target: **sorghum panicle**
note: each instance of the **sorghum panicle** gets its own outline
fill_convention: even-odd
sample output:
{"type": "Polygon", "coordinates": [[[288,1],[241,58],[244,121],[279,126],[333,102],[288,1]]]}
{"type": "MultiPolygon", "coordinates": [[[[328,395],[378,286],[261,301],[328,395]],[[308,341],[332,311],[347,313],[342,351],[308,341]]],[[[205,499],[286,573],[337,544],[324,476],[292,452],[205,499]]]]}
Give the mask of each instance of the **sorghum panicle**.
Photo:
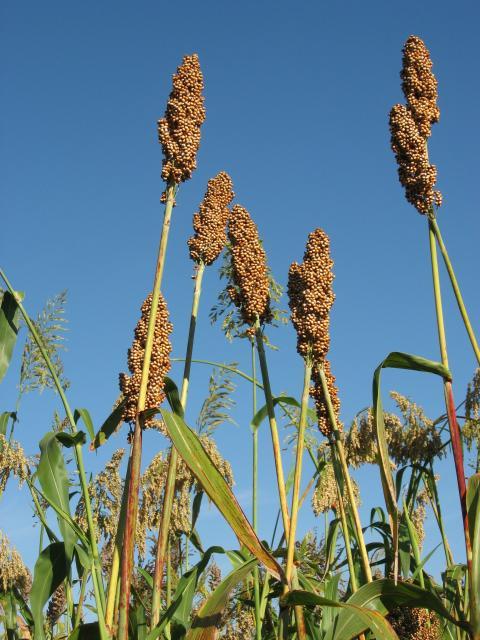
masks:
{"type": "Polygon", "coordinates": [[[31,588],[32,580],[30,572],[23,562],[22,558],[16,549],[11,547],[7,537],[0,529],[0,594],[6,592],[14,587],[18,589],[23,596],[27,598],[31,588]]]}
{"type": "Polygon", "coordinates": [[[188,241],[189,250],[191,259],[198,263],[202,262],[206,265],[212,264],[217,258],[227,243],[226,229],[229,213],[228,207],[234,196],[232,180],[226,172],[220,172],[217,176],[209,180],[207,190],[198,212],[194,214],[193,219],[194,234],[188,241]]]}
{"type": "Polygon", "coordinates": [[[431,135],[431,124],[439,122],[440,111],[437,105],[438,92],[437,87],[437,81],[432,71],[432,62],[429,51],[421,38],[412,35],[406,40],[403,50],[403,62],[401,74],[402,88],[409,108],[418,126],[419,132],[425,139],[431,135]]]}
{"type": "Polygon", "coordinates": [[[197,54],[184,56],[183,61],[173,76],[173,88],[169,97],[164,117],[158,121],[158,135],[164,154],[162,177],[165,182],[179,183],[188,180],[196,167],[196,156],[199,148],[201,135],[200,128],[205,119],[204,99],[202,92],[204,87],[202,74],[197,54]]]}
{"type": "MultiPolygon", "coordinates": [[[[317,367],[313,367],[312,376],[313,384],[310,388],[310,396],[314,399],[315,403],[319,430],[325,437],[329,437],[332,433],[332,427],[329,418],[325,399],[317,367]]],[[[336,417],[337,427],[340,431],[344,428],[339,419],[340,403],[335,377],[331,371],[330,363],[326,358],[323,362],[323,367],[330,397],[336,417]]]]}
{"type": "Polygon", "coordinates": [[[251,327],[255,325],[257,318],[263,323],[271,321],[269,284],[266,260],[266,255],[258,235],[258,229],[246,209],[239,205],[235,205],[232,209],[228,221],[228,236],[231,246],[233,273],[233,285],[228,288],[230,297],[239,310],[245,323],[251,327]]]}
{"type": "MultiPolygon", "coordinates": [[[[165,399],[164,384],[164,379],[171,366],[170,358],[171,348],[169,337],[173,327],[169,320],[168,309],[164,298],[160,292],[157,310],[152,350],[145,405],[145,410],[157,408],[165,399]]],[[[120,388],[126,400],[124,420],[128,422],[134,422],[137,415],[138,396],[139,394],[148,328],[148,324],[152,301],[152,294],[149,294],[141,307],[141,317],[136,327],[134,340],[128,354],[128,364],[131,375],[122,373],[119,378],[120,388]]],[[[144,427],[150,427],[154,422],[154,417],[144,420],[144,427]]]]}
{"type": "Polygon", "coordinates": [[[405,190],[406,199],[422,214],[428,214],[433,205],[440,206],[442,202],[441,192],[433,189],[436,183],[437,172],[436,167],[429,162],[426,140],[420,133],[416,122],[410,110],[405,105],[397,104],[391,109],[390,116],[391,148],[395,154],[398,166],[399,179],[405,190]]]}
{"type": "Polygon", "coordinates": [[[47,610],[46,616],[49,621],[51,626],[53,626],[61,615],[63,614],[66,608],[66,593],[65,588],[63,582],[54,592],[50,599],[47,610]]]}
{"type": "Polygon", "coordinates": [[[317,363],[322,362],[329,348],[329,313],[335,298],[332,288],[334,276],[332,271],[333,263],[330,257],[330,241],[328,235],[321,229],[317,229],[309,234],[302,264],[292,263],[289,270],[288,287],[289,304],[291,312],[291,319],[297,333],[297,351],[303,357],[311,355],[317,363]]]}

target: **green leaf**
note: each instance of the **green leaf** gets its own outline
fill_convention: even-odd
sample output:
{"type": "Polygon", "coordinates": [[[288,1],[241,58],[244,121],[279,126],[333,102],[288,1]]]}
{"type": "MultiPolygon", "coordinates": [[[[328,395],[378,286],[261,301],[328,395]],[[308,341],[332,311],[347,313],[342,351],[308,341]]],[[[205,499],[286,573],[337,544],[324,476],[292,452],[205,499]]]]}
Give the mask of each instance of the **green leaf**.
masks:
{"type": "Polygon", "coordinates": [[[205,492],[220,511],[233,530],[240,542],[278,579],[284,579],[283,570],[270,553],[263,546],[242,510],[229,486],[203,447],[197,435],[186,424],[180,416],[174,414],[164,409],[160,409],[167,430],[173,444],[182,458],[200,483],[205,492]]]}
{"type": "MultiPolygon", "coordinates": [[[[262,422],[267,418],[268,414],[268,408],[266,404],[257,411],[257,412],[250,423],[250,427],[253,432],[257,430],[262,422]]],[[[273,398],[273,402],[274,406],[278,404],[283,404],[300,408],[301,406],[298,400],[293,397],[285,396],[278,396],[273,398]]],[[[316,413],[314,409],[308,408],[308,414],[311,419],[316,420],[316,413]]]]}
{"type": "MultiPolygon", "coordinates": [[[[19,329],[20,323],[20,311],[16,299],[9,291],[4,291],[0,307],[0,383],[5,375],[11,360],[19,329]]],[[[24,295],[17,292],[16,294],[21,302],[24,295]]]]}
{"type": "Polygon", "coordinates": [[[358,605],[334,601],[316,594],[305,591],[292,591],[283,600],[284,604],[292,605],[331,607],[343,610],[328,629],[324,640],[352,640],[367,629],[371,629],[377,638],[383,640],[399,640],[397,635],[388,622],[380,613],[358,605]],[[342,614],[345,614],[343,620],[341,620],[342,614]]]}
{"type": "Polygon", "coordinates": [[[14,413],[10,412],[4,412],[0,414],[0,434],[6,436],[6,435],[8,424],[9,419],[15,415],[14,413]]]}
{"type": "MultiPolygon", "coordinates": [[[[402,582],[395,584],[393,580],[387,579],[380,579],[364,585],[348,599],[347,604],[370,609],[375,611],[382,615],[386,614],[396,607],[423,608],[436,612],[441,617],[465,629],[469,629],[469,625],[459,622],[452,617],[442,602],[435,594],[416,585],[410,583],[402,582]]],[[[339,616],[336,630],[341,638],[346,630],[350,633],[350,629],[357,628],[354,621],[347,612],[341,612],[339,616]]],[[[348,634],[348,638],[353,637],[348,634]]]]}
{"type": "Polygon", "coordinates": [[[100,640],[101,637],[98,622],[92,622],[80,625],[73,630],[69,636],[69,640],[100,640]]]}
{"type": "Polygon", "coordinates": [[[63,542],[54,542],[44,549],[40,554],[35,564],[33,581],[30,596],[31,611],[35,626],[35,640],[43,640],[45,637],[43,626],[43,608],[50,597],[60,584],[64,581],[68,574],[70,564],[65,551],[65,546],[63,542]]]}
{"type": "Polygon", "coordinates": [[[378,455],[382,487],[389,516],[395,557],[397,557],[398,547],[398,511],[396,489],[391,468],[386,435],[380,385],[382,368],[392,368],[419,371],[438,375],[447,380],[451,380],[451,372],[439,362],[431,361],[419,356],[398,352],[392,352],[383,360],[374,372],[373,383],[373,408],[378,446],[378,455]]]}
{"type": "Polygon", "coordinates": [[[467,510],[470,536],[472,548],[472,576],[468,576],[472,581],[472,585],[471,594],[475,594],[475,599],[470,604],[472,612],[472,624],[476,633],[480,635],[480,475],[478,472],[469,479],[467,487],[467,510]]]}
{"type": "Polygon", "coordinates": [[[217,587],[202,606],[194,619],[191,627],[186,636],[185,640],[216,640],[218,633],[218,626],[225,608],[228,602],[230,595],[234,588],[252,572],[256,564],[256,559],[251,559],[232,571],[217,587]]]}
{"type": "Polygon", "coordinates": [[[105,443],[112,434],[116,431],[123,420],[123,416],[126,403],[126,399],[123,399],[114,409],[105,421],[93,439],[90,445],[90,450],[96,450],[105,443]]]}
{"type": "Polygon", "coordinates": [[[167,400],[173,412],[177,415],[183,418],[184,416],[184,410],[181,402],[179,393],[178,388],[173,380],[168,377],[164,377],[164,390],[166,394],[167,400]]]}
{"type": "MultiPolygon", "coordinates": [[[[58,507],[70,517],[69,492],[69,485],[67,471],[61,449],[58,443],[56,432],[48,432],[40,442],[40,449],[41,453],[37,471],[37,476],[41,485],[44,496],[52,506],[58,507]]],[[[58,520],[61,533],[65,542],[65,547],[68,557],[72,557],[73,549],[77,536],[75,532],[66,518],[59,516],[58,520]]]]}
{"type": "Polygon", "coordinates": [[[61,431],[56,433],[56,438],[64,447],[71,448],[77,445],[81,445],[85,444],[86,440],[86,434],[82,431],[78,431],[74,434],[69,433],[61,431]]]}
{"type": "Polygon", "coordinates": [[[95,432],[93,423],[92,419],[88,410],[84,408],[75,409],[74,414],[74,419],[78,426],[79,419],[82,419],[86,427],[90,437],[91,441],[94,441],[95,437],[95,432]]]}

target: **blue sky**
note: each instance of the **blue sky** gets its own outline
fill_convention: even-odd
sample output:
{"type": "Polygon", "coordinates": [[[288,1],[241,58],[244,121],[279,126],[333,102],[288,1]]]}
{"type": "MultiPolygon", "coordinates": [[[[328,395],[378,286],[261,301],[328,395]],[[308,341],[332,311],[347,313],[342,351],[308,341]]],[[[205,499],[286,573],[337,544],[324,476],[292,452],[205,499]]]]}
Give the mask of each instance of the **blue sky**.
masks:
{"type": "MultiPolygon", "coordinates": [[[[172,75],[185,53],[198,52],[204,75],[207,114],[196,173],[178,194],[169,246],[164,288],[174,325],[174,356],[184,354],[192,286],[192,266],[186,249],[193,214],[204,193],[207,180],[222,169],[232,176],[238,203],[248,208],[258,225],[274,275],[284,284],[290,261],[302,259],[307,234],[319,225],[330,234],[336,273],[331,358],[340,389],[344,422],[370,403],[373,370],[389,351],[398,350],[439,358],[424,219],[405,201],[389,146],[388,113],[393,104],[402,100],[399,77],[402,44],[411,33],[423,37],[431,51],[439,84],[441,122],[434,127],[429,149],[444,197],[440,221],[475,326],[480,315],[477,245],[480,229],[476,191],[479,105],[477,31],[480,10],[475,2],[367,2],[182,2],[180,6],[159,2],[5,2],[0,6],[1,110],[0,262],[17,288],[26,291],[25,307],[34,315],[47,299],[67,287],[69,328],[65,367],[72,384],[71,405],[88,407],[97,425],[106,417],[118,393],[117,374],[126,368],[126,354],[142,301],[151,286],[161,220],[161,150],[157,141],[156,120],[163,115],[172,75]]],[[[239,381],[234,416],[238,426],[224,425],[217,434],[220,451],[231,460],[236,478],[236,491],[247,510],[250,498],[249,387],[239,381]]],[[[220,288],[216,266],[206,270],[195,356],[250,367],[247,344],[227,344],[218,327],[210,327],[207,314],[220,288]]],[[[295,333],[290,325],[271,333],[280,351],[269,353],[274,391],[300,395],[303,363],[295,352],[295,333]]],[[[476,364],[444,278],[447,333],[456,397],[462,399],[476,364]]],[[[31,563],[37,553],[27,495],[12,486],[0,504],[2,526],[31,563]]],[[[30,454],[49,427],[57,398],[48,392],[24,398],[17,435],[30,454]]],[[[383,391],[394,388],[423,404],[431,418],[443,413],[441,382],[421,374],[386,372],[383,391]]],[[[270,441],[265,424],[261,433],[261,536],[270,537],[276,502],[270,441]]],[[[452,545],[459,559],[463,553],[453,467],[450,460],[438,466],[452,545]]],[[[357,473],[362,489],[364,521],[371,506],[382,503],[378,471],[372,467],[357,473]]],[[[207,389],[209,368],[195,366],[187,416],[193,424],[207,389]]],[[[234,540],[211,509],[201,524],[206,541],[234,545],[234,540]]],[[[0,411],[10,409],[14,401],[19,352],[0,390],[0,411]]],[[[86,456],[89,469],[96,472],[114,449],[125,444],[125,428],[103,452],[86,456]]],[[[145,461],[166,444],[156,435],[147,435],[145,461]]],[[[301,532],[317,525],[307,505],[302,513],[301,532]]],[[[437,571],[442,561],[437,551],[430,567],[437,571]]]]}

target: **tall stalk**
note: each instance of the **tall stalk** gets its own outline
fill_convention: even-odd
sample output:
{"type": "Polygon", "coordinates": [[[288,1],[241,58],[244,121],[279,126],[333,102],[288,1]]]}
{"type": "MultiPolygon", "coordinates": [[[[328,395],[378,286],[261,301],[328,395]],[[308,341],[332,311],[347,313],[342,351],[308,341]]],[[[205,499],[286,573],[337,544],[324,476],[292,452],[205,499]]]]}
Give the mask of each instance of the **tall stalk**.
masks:
{"type": "MultiPolygon", "coordinates": [[[[258,534],[258,428],[255,427],[252,434],[252,522],[254,531],[258,534]]],[[[262,623],[260,603],[260,596],[259,573],[258,566],[254,567],[254,594],[255,612],[256,640],[261,640],[261,631],[262,623]]],[[[253,417],[257,412],[257,406],[256,365],[256,353],[254,341],[252,339],[251,344],[251,361],[253,385],[252,386],[252,407],[253,417]]]]}
{"type": "Polygon", "coordinates": [[[298,432],[296,455],[294,479],[291,508],[291,519],[288,540],[287,555],[286,574],[287,582],[290,584],[292,577],[296,532],[298,517],[302,468],[304,447],[305,431],[306,427],[310,385],[312,369],[312,362],[310,357],[306,357],[304,363],[304,376],[298,432]]]}
{"type": "Polygon", "coordinates": [[[342,439],[341,434],[338,428],[334,407],[333,407],[324,370],[322,366],[318,366],[318,371],[329,419],[330,425],[332,429],[332,443],[335,448],[341,468],[349,502],[349,506],[353,519],[358,546],[365,578],[367,582],[372,582],[372,575],[364,538],[359,514],[356,503],[342,439]]]}
{"type": "MultiPolygon", "coordinates": [[[[171,514],[174,496],[178,456],[176,449],[172,446],[170,451],[167,476],[164,493],[157,545],[153,581],[151,627],[154,628],[160,620],[160,611],[163,573],[168,549],[168,542],[171,514]]],[[[186,409],[193,351],[194,340],[205,265],[200,261],[196,272],[186,353],[180,399],[183,410],[186,409]]]]}
{"type": "Polygon", "coordinates": [[[437,222],[435,217],[430,217],[430,223],[438,243],[451,283],[458,306],[468,335],[478,363],[480,367],[480,349],[473,329],[464,303],[460,288],[457,281],[449,255],[446,248],[437,222]]]}
{"type": "Polygon", "coordinates": [[[265,400],[266,403],[273,448],[277,482],[283,525],[285,534],[285,538],[288,542],[290,527],[290,519],[288,511],[287,498],[285,484],[285,479],[281,454],[281,450],[277,424],[275,415],[273,397],[266,358],[262,331],[257,320],[256,333],[256,341],[264,390],[265,400]]]}
{"type": "MultiPolygon", "coordinates": [[[[460,429],[456,417],[456,410],[451,381],[444,378],[444,392],[446,408],[456,472],[458,489],[461,507],[465,542],[467,566],[470,577],[472,574],[472,552],[466,502],[466,487],[463,454],[460,429]]],[[[434,216],[433,209],[428,217],[429,242],[433,285],[439,343],[442,364],[448,369],[449,365],[440,284],[435,230],[432,220],[434,216]]],[[[476,611],[476,602],[478,595],[473,592],[471,578],[469,581],[470,611],[476,611]]]]}
{"type": "MultiPolygon", "coordinates": [[[[75,443],[74,448],[75,458],[80,481],[82,496],[85,506],[90,547],[93,561],[92,577],[94,588],[95,599],[99,617],[99,626],[102,640],[106,639],[107,633],[104,623],[105,595],[103,588],[102,576],[91,504],[83,459],[83,452],[81,443],[75,443]]],[[[14,297],[26,324],[33,337],[46,364],[63,405],[73,433],[78,432],[74,416],[52,362],[34,325],[22,304],[17,294],[1,268],[0,275],[10,292],[14,297]]]]}
{"type": "Polygon", "coordinates": [[[126,640],[128,636],[128,618],[130,595],[131,576],[133,568],[135,533],[137,518],[141,463],[143,422],[142,415],[145,405],[156,318],[164,267],[169,233],[176,189],[176,185],[171,182],[167,185],[166,194],[166,203],[152,292],[152,299],[139,394],[137,408],[137,416],[130,456],[130,477],[128,487],[127,510],[121,562],[121,579],[120,590],[118,640],[126,640]]]}

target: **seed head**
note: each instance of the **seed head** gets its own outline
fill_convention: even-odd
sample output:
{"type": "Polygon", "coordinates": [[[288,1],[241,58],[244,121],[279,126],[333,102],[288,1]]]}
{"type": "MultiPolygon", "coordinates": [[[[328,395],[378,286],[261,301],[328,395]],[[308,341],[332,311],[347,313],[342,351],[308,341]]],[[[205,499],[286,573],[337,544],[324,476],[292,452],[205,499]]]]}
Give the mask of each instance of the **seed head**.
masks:
{"type": "MultiPolygon", "coordinates": [[[[332,432],[332,428],[328,414],[327,406],[323,392],[320,378],[317,367],[314,367],[312,371],[312,379],[314,383],[310,389],[310,395],[315,401],[318,424],[319,429],[325,437],[330,437],[332,432]]],[[[323,362],[323,367],[327,383],[328,390],[335,414],[338,429],[341,431],[343,426],[339,419],[340,405],[340,401],[338,395],[338,389],[335,383],[336,381],[335,377],[331,371],[330,363],[326,358],[323,362]]]]}
{"type": "MultiPolygon", "coordinates": [[[[313,513],[317,517],[322,513],[328,512],[331,509],[337,510],[338,496],[338,491],[333,464],[329,459],[326,464],[313,492],[311,501],[313,513]]],[[[357,483],[353,480],[352,486],[357,506],[360,504],[359,489],[357,483]]],[[[349,504],[347,493],[342,497],[345,507],[349,504]]]]}
{"type": "Polygon", "coordinates": [[[435,166],[430,164],[426,144],[426,140],[421,134],[411,111],[403,105],[397,104],[391,109],[390,117],[391,147],[395,154],[398,166],[399,179],[405,190],[406,199],[422,214],[428,214],[433,205],[440,206],[442,202],[441,192],[433,189],[436,183],[437,171],[435,166]]]}
{"type": "MultiPolygon", "coordinates": [[[[170,358],[171,347],[169,335],[172,331],[173,327],[169,320],[168,309],[164,298],[160,292],[158,303],[150,365],[145,406],[145,410],[157,408],[165,399],[164,386],[164,379],[171,367],[170,358]]],[[[141,308],[141,317],[135,329],[133,342],[128,354],[128,364],[131,375],[122,373],[119,378],[120,388],[126,400],[124,420],[128,422],[134,422],[137,415],[137,408],[148,329],[148,325],[152,301],[152,294],[148,295],[141,308]]],[[[144,421],[144,427],[151,426],[154,421],[152,417],[144,421]]]]}
{"type": "Polygon", "coordinates": [[[66,594],[63,582],[55,591],[50,599],[48,607],[46,616],[50,623],[52,627],[65,610],[66,606],[66,594]]]}
{"type": "Polygon", "coordinates": [[[0,530],[0,593],[5,592],[15,587],[21,592],[24,597],[28,597],[30,590],[32,581],[30,572],[24,564],[20,555],[16,549],[10,546],[7,536],[0,530]]]}
{"type": "Polygon", "coordinates": [[[188,241],[191,259],[198,263],[202,262],[206,265],[212,264],[220,254],[227,242],[226,229],[229,213],[228,207],[234,196],[231,177],[225,172],[221,172],[214,178],[209,180],[207,190],[203,200],[199,207],[199,211],[193,215],[193,225],[195,233],[188,241]]]}
{"type": "Polygon", "coordinates": [[[2,434],[0,434],[0,494],[4,491],[9,478],[12,475],[18,478],[20,488],[29,475],[29,461],[26,457],[23,449],[19,443],[15,441],[9,442],[7,438],[2,434]]]}
{"type": "Polygon", "coordinates": [[[333,262],[330,257],[330,241],[328,235],[321,229],[317,229],[309,235],[302,264],[292,263],[289,270],[288,291],[292,322],[297,332],[297,351],[303,357],[311,355],[318,364],[323,361],[329,348],[329,313],[335,298],[332,288],[334,276],[332,270],[333,262]]]}
{"type": "Polygon", "coordinates": [[[197,54],[184,56],[183,61],[173,76],[173,87],[169,97],[164,117],[158,121],[158,134],[164,155],[162,177],[165,182],[179,183],[188,180],[196,167],[196,156],[199,148],[201,135],[200,128],[205,119],[204,99],[202,92],[204,87],[202,74],[197,54]]]}
{"type": "Polygon", "coordinates": [[[432,62],[429,51],[421,38],[412,35],[406,40],[403,50],[403,66],[400,74],[402,81],[402,88],[410,111],[417,124],[419,132],[425,139],[431,135],[431,125],[439,121],[440,112],[436,102],[438,97],[437,86],[437,81],[432,71],[432,62]]]}
{"type": "Polygon", "coordinates": [[[439,620],[435,613],[426,609],[416,608],[412,609],[398,606],[386,617],[397,634],[399,638],[413,640],[439,640],[441,632],[439,620]]]}
{"type": "Polygon", "coordinates": [[[266,255],[258,235],[258,229],[246,209],[239,205],[234,205],[228,220],[228,235],[231,245],[233,276],[233,282],[228,291],[232,300],[239,310],[245,323],[251,327],[255,325],[257,318],[263,323],[271,321],[269,284],[266,260],[266,255]]]}

